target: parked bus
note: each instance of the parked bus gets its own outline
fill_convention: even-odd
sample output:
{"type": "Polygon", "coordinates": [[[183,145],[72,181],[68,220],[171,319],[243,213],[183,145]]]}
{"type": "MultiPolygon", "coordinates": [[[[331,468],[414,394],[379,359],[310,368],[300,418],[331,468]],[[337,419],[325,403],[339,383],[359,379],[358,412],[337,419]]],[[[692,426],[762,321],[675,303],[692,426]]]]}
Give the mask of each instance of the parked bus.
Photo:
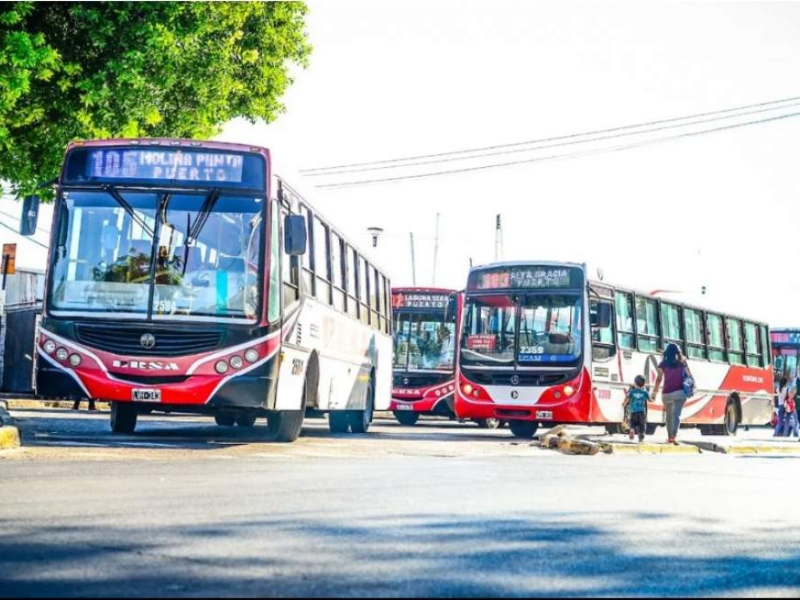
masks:
{"type": "Polygon", "coordinates": [[[772,350],[774,377],[776,382],[785,376],[794,386],[794,381],[798,376],[798,355],[800,352],[800,329],[796,328],[783,328],[779,329],[772,329],[770,335],[772,350]]]}
{"type": "MultiPolygon", "coordinates": [[[[532,438],[539,425],[570,424],[604,425],[615,432],[623,420],[623,400],[636,375],[643,374],[651,386],[656,379],[661,350],[670,342],[678,344],[687,357],[698,389],[684,409],[684,423],[701,427],[704,434],[734,435],[740,425],[763,425],[771,420],[773,379],[770,363],[769,334],[766,324],[650,296],[645,293],[587,280],[585,265],[561,263],[498,263],[473,269],[468,278],[457,367],[456,412],[459,417],[476,419],[492,417],[507,420],[515,437],[532,438]]],[[[649,419],[652,428],[664,423],[665,413],[660,397],[650,404],[649,419]]]]}
{"type": "MultiPolygon", "coordinates": [[[[463,294],[453,290],[437,288],[406,287],[392,289],[394,345],[394,376],[391,409],[399,423],[408,426],[414,426],[422,415],[434,415],[454,418],[455,358],[457,339],[456,323],[460,320],[461,310],[463,306],[463,294]]],[[[476,423],[482,428],[493,429],[501,425],[497,419],[484,419],[476,423]]]]}
{"type": "MultiPolygon", "coordinates": [[[[113,432],[133,433],[139,414],[155,411],[212,414],[219,425],[251,427],[263,415],[272,439],[289,443],[299,436],[306,413],[328,414],[331,431],[367,432],[374,410],[388,410],[391,390],[390,282],[337,228],[272,172],[267,149],[226,143],[147,139],[94,141],[69,145],[58,180],[43,314],[38,345],[37,393],[43,396],[84,397],[111,402],[111,425],[113,432]]],[[[25,219],[35,219],[36,199],[26,199],[25,219]]],[[[31,222],[22,225],[30,233],[31,222]]]]}

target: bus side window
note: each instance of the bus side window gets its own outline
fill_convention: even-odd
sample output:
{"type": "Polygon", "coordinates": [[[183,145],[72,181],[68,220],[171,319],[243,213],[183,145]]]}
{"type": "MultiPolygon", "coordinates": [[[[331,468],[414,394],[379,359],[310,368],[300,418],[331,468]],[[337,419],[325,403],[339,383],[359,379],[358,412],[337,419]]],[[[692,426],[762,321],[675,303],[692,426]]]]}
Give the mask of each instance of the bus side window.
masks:
{"type": "Polygon", "coordinates": [[[748,366],[757,367],[761,366],[761,362],[762,358],[759,351],[759,343],[758,326],[752,323],[745,322],[744,325],[745,340],[746,362],[748,366]]]}
{"type": "Polygon", "coordinates": [[[636,296],[636,316],[638,340],[638,349],[642,352],[654,353],[658,352],[658,308],[657,303],[654,299],[636,296]]]}
{"type": "Polygon", "coordinates": [[[331,294],[328,234],[329,230],[326,224],[322,222],[318,215],[315,214],[313,220],[314,225],[312,234],[313,254],[313,265],[315,276],[315,293],[317,300],[325,304],[331,304],[331,294]]]}
{"type": "Polygon", "coordinates": [[[768,332],[766,326],[762,325],[760,327],[761,348],[762,356],[762,366],[765,368],[769,367],[771,363],[771,351],[768,332]]]}
{"type": "Polygon", "coordinates": [[[357,253],[351,246],[345,246],[346,258],[346,269],[347,311],[350,316],[357,318],[359,314],[359,306],[357,296],[357,253]]]}
{"type": "MultiPolygon", "coordinates": [[[[606,327],[602,327],[592,326],[592,338],[593,344],[592,349],[593,359],[597,361],[607,360],[616,354],[616,346],[615,341],[613,319],[611,319],[606,327]]],[[[590,305],[590,314],[597,314],[598,308],[601,304],[608,304],[611,310],[611,303],[595,300],[591,300],[590,305]]]]}
{"type": "Polygon", "coordinates": [[[744,365],[744,346],[743,346],[741,321],[731,318],[726,318],[726,330],[729,350],[728,355],[729,363],[733,365],[744,365]]]}
{"type": "MultiPolygon", "coordinates": [[[[300,275],[300,289],[302,295],[312,295],[314,291],[313,273],[311,269],[311,248],[310,245],[306,252],[301,258],[300,275]]],[[[305,205],[300,204],[300,214],[306,218],[307,224],[307,230],[313,235],[312,228],[311,216],[308,209],[305,205]]]]}
{"type": "Polygon", "coordinates": [[[704,335],[702,313],[698,310],[686,308],[684,311],[684,323],[688,357],[698,359],[706,359],[706,352],[704,342],[704,335]]]}
{"type": "Polygon", "coordinates": [[[631,350],[635,348],[633,313],[633,302],[631,294],[619,292],[616,292],[615,297],[616,318],[617,330],[619,333],[619,348],[631,350]]]}
{"type": "Polygon", "coordinates": [[[662,302],[660,311],[662,336],[664,341],[664,347],[670,343],[677,344],[683,354],[684,351],[683,346],[683,341],[681,333],[681,309],[679,306],[662,302]]]}
{"type": "Polygon", "coordinates": [[[710,360],[720,362],[726,362],[725,343],[725,336],[723,326],[723,320],[721,316],[709,313],[706,318],[707,320],[708,344],[708,356],[710,360]]]}
{"type": "MultiPolygon", "coordinates": [[[[297,268],[299,261],[297,257],[287,256],[283,250],[283,241],[281,240],[282,277],[283,283],[283,299],[284,307],[290,306],[299,299],[298,272],[297,268]]],[[[287,209],[282,209],[280,219],[278,225],[282,233],[282,225],[286,217],[289,213],[287,209]]]]}
{"type": "Polygon", "coordinates": [[[331,262],[331,267],[333,290],[333,304],[335,308],[341,312],[345,312],[344,267],[343,242],[338,234],[331,232],[330,236],[331,262]]]}
{"type": "Polygon", "coordinates": [[[369,325],[370,321],[370,315],[368,303],[368,273],[367,264],[365,260],[362,256],[358,255],[357,259],[358,285],[360,308],[360,318],[363,324],[369,325]]]}

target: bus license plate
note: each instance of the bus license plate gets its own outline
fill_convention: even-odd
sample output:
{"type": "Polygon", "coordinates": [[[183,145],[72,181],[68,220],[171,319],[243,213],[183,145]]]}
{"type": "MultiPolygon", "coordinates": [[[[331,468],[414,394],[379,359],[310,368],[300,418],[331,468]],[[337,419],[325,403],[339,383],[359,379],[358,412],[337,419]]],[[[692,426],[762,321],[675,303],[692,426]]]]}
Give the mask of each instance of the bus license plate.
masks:
{"type": "Polygon", "coordinates": [[[397,406],[397,410],[402,411],[410,411],[414,410],[412,405],[402,404],[398,404],[397,406]]]}
{"type": "Polygon", "coordinates": [[[553,415],[552,411],[537,411],[537,419],[541,421],[548,421],[553,419],[553,415]]]}
{"type": "Polygon", "coordinates": [[[157,389],[134,389],[132,392],[132,400],[140,402],[161,402],[161,390],[157,389]]]}

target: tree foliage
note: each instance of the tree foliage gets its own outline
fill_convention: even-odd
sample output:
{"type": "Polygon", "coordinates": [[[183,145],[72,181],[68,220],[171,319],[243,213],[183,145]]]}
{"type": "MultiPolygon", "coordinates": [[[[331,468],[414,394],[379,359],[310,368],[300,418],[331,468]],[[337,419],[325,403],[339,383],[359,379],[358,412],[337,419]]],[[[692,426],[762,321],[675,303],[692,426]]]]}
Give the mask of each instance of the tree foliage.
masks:
{"type": "Polygon", "coordinates": [[[292,81],[288,70],[293,63],[305,66],[310,50],[305,31],[306,4],[299,2],[18,2],[0,4],[0,178],[9,181],[18,196],[31,192],[39,183],[56,177],[65,146],[70,140],[117,137],[171,137],[208,138],[218,133],[225,122],[235,117],[271,122],[283,109],[280,98],[292,81]]]}

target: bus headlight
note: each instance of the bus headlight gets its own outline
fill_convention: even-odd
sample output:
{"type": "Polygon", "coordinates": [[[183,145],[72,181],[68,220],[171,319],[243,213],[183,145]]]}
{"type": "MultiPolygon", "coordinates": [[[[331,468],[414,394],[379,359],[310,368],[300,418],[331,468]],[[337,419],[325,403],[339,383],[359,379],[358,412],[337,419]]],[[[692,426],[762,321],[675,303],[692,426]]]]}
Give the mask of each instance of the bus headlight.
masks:
{"type": "Polygon", "coordinates": [[[259,358],[259,354],[257,350],[253,348],[246,350],[244,357],[247,361],[251,363],[255,363],[259,358]]]}
{"type": "Polygon", "coordinates": [[[56,352],[56,356],[59,360],[64,361],[68,360],[69,355],[68,350],[67,352],[66,348],[60,347],[56,352]]]}
{"type": "Polygon", "coordinates": [[[221,360],[216,363],[215,368],[216,372],[220,374],[223,374],[227,372],[229,367],[227,362],[223,361],[225,360],[221,360]]]}
{"type": "Polygon", "coordinates": [[[69,356],[69,362],[71,366],[76,367],[80,366],[82,359],[80,355],[77,354],[73,354],[69,356]]]}
{"type": "Polygon", "coordinates": [[[56,350],[56,344],[53,340],[49,340],[49,339],[45,342],[43,347],[46,353],[51,354],[56,350]]]}
{"type": "Polygon", "coordinates": [[[471,395],[471,394],[473,390],[474,389],[472,385],[468,384],[464,384],[462,387],[462,390],[465,395],[471,395]]]}
{"type": "Polygon", "coordinates": [[[575,391],[575,389],[571,386],[569,385],[565,387],[563,391],[564,391],[565,396],[571,396],[575,391]]]}
{"type": "Polygon", "coordinates": [[[233,356],[229,361],[231,367],[235,368],[233,369],[241,369],[244,363],[243,359],[239,356],[233,356]]]}

